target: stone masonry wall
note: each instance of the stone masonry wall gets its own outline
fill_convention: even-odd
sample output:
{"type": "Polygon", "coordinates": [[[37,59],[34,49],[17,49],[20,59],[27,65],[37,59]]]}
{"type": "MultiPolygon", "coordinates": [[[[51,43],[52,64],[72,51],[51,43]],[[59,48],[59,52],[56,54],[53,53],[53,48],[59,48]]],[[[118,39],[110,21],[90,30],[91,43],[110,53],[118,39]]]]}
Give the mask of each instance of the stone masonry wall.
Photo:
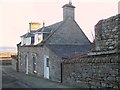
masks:
{"type": "Polygon", "coordinates": [[[118,15],[105,19],[99,21],[95,26],[95,42],[96,50],[99,51],[103,51],[104,49],[104,51],[117,49],[120,48],[120,42],[119,44],[120,40],[118,37],[120,33],[120,14],[118,14],[118,15]]]}
{"type": "Polygon", "coordinates": [[[43,51],[42,47],[34,47],[30,46],[32,47],[29,46],[27,47],[18,47],[20,48],[19,51],[19,55],[20,53],[19,58],[19,62],[20,66],[19,64],[20,70],[20,71],[25,72],[26,68],[25,67],[25,55],[29,56],[28,57],[28,73],[34,74],[33,71],[33,55],[36,55],[36,71],[38,72],[35,74],[41,77],[45,76],[44,75],[44,71],[43,73],[44,69],[44,65],[43,67],[44,63],[44,60],[43,55],[44,57],[44,52],[41,51],[43,51]]]}
{"type": "Polygon", "coordinates": [[[49,52],[50,60],[50,79],[53,81],[61,82],[61,65],[62,59],[59,57],[54,53],[50,50],[49,52]]]}
{"type": "Polygon", "coordinates": [[[83,88],[109,88],[107,87],[112,88],[120,88],[120,76],[119,72],[120,66],[119,68],[120,64],[119,65],[120,61],[118,58],[118,54],[114,53],[114,54],[97,55],[93,56],[95,55],[92,55],[88,56],[90,57],[78,58],[74,59],[70,61],[67,61],[62,64],[62,69],[63,73],[62,78],[63,76],[63,83],[64,83],[77,86],[83,88]]]}
{"type": "Polygon", "coordinates": [[[19,47],[19,63],[20,71],[25,73],[26,68],[25,67],[25,55],[28,55],[28,73],[36,75],[40,77],[44,77],[44,55],[50,56],[49,57],[49,79],[53,81],[61,82],[61,59],[54,53],[45,46],[42,47],[38,46],[40,47],[35,46],[37,47],[31,46],[26,46],[22,47],[19,47]],[[36,69],[37,73],[35,73],[37,74],[33,73],[33,55],[36,55],[36,69]]]}

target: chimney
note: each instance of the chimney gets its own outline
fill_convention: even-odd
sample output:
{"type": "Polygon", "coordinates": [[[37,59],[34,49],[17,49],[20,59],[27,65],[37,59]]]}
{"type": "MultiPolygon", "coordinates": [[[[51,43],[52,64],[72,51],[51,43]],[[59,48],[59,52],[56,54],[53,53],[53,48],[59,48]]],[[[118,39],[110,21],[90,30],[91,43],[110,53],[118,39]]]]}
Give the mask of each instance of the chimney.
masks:
{"type": "Polygon", "coordinates": [[[73,18],[74,20],[75,13],[74,12],[74,8],[76,7],[73,6],[71,1],[69,1],[69,4],[65,4],[62,8],[63,8],[63,20],[64,20],[69,17],[73,18]]]}
{"type": "Polygon", "coordinates": [[[29,25],[29,30],[31,31],[38,30],[40,28],[41,24],[37,22],[30,22],[29,25]]]}

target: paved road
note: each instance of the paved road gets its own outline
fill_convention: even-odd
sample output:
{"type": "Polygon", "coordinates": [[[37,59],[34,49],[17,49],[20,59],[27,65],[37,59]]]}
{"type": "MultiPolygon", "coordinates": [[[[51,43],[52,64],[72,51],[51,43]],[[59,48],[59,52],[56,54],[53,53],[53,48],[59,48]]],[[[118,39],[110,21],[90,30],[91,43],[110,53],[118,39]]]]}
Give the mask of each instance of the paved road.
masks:
{"type": "Polygon", "coordinates": [[[12,66],[3,66],[2,69],[2,88],[31,88],[28,84],[23,81],[22,82],[22,78],[21,80],[18,76],[17,78],[16,72],[10,67],[12,66]]]}
{"type": "Polygon", "coordinates": [[[32,75],[24,75],[26,74],[19,72],[15,72],[17,71],[13,70],[11,66],[3,66],[2,69],[2,87],[5,88],[28,88],[28,90],[30,90],[30,88],[76,88],[74,87],[69,86],[59,83],[48,80],[38,77],[36,77],[32,75]]]}

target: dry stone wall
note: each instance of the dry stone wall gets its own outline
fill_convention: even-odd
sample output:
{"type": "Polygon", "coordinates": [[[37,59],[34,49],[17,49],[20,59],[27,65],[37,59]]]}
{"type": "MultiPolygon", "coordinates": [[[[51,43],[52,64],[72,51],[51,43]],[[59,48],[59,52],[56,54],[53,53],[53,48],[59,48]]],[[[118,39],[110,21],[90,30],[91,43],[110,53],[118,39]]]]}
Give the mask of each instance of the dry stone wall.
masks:
{"type": "Polygon", "coordinates": [[[95,55],[91,55],[87,57],[74,59],[70,61],[67,61],[62,64],[62,68],[63,74],[62,72],[63,76],[62,74],[63,79],[63,83],[68,83],[68,84],[77,86],[81,88],[120,88],[120,78],[119,74],[120,66],[119,68],[120,64],[119,65],[120,61],[118,58],[120,54],[118,54],[114,53],[114,54],[95,55]]]}

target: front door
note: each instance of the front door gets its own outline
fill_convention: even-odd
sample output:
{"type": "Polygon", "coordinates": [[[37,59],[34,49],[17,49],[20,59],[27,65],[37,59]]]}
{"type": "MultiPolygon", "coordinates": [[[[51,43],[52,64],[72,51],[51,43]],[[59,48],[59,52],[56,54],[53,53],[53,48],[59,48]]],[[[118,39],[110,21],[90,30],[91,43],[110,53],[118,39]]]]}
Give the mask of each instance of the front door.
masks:
{"type": "Polygon", "coordinates": [[[49,79],[49,57],[48,56],[44,56],[44,78],[49,79]]]}

